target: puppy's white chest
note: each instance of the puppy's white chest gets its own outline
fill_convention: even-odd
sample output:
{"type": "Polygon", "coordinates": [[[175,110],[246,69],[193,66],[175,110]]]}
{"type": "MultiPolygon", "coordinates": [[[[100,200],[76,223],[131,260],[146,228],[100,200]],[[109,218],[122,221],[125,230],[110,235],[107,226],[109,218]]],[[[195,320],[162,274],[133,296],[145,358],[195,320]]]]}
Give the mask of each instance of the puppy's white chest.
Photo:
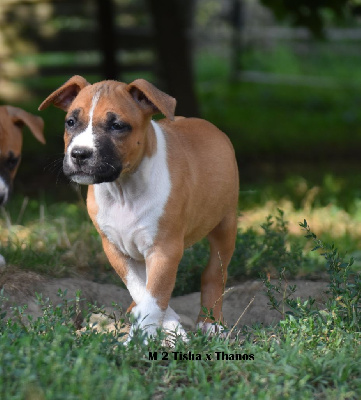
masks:
{"type": "Polygon", "coordinates": [[[158,222],[162,212],[162,208],[152,202],[148,203],[139,199],[132,202],[122,203],[111,201],[108,197],[108,201],[104,202],[98,213],[97,220],[99,227],[109,240],[124,254],[134,259],[139,260],[144,259],[148,251],[153,245],[158,229],[158,222]]]}
{"type": "Polygon", "coordinates": [[[146,256],[149,249],[153,246],[158,230],[159,220],[162,215],[170,193],[171,187],[170,176],[167,163],[166,141],[163,132],[157,124],[153,123],[156,135],[157,145],[156,153],[151,157],[145,157],[134,174],[125,178],[120,178],[116,181],[111,183],[103,183],[94,185],[94,193],[96,202],[98,206],[97,223],[99,227],[109,240],[124,254],[136,260],[143,260],[146,256]]]}

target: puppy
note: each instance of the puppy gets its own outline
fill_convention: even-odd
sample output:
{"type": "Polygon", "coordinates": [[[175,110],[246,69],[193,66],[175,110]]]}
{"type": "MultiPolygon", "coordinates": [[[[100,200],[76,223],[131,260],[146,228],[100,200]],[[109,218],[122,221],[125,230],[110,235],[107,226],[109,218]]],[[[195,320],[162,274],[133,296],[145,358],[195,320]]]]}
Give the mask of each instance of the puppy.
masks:
{"type": "MultiPolygon", "coordinates": [[[[23,137],[22,136],[22,126],[27,125],[37,140],[45,145],[45,139],[43,135],[43,128],[44,124],[42,118],[28,113],[22,109],[10,106],[0,106],[0,206],[4,206],[7,202],[11,193],[14,179],[20,163],[23,137]]],[[[0,253],[0,267],[3,267],[7,264],[4,258],[0,253]]]]}
{"type": "MultiPolygon", "coordinates": [[[[210,245],[210,259],[201,277],[201,305],[212,311],[216,321],[222,322],[222,297],[227,277],[227,268],[234,250],[237,227],[238,173],[234,150],[227,136],[208,121],[199,119],[174,117],[176,100],[143,79],[138,79],[129,84],[113,81],[104,81],[91,85],[81,76],[74,76],[47,98],[39,107],[40,111],[52,104],[66,111],[64,139],[65,143],[64,172],[73,182],[88,185],[87,206],[89,214],[102,239],[103,247],[111,264],[125,283],[134,301],[129,308],[137,321],[131,329],[128,341],[132,336],[135,327],[140,327],[151,337],[159,327],[168,332],[175,331],[185,338],[185,333],[179,321],[179,317],[168,305],[175,283],[178,266],[185,249],[204,237],[208,238],[210,245]],[[166,118],[156,122],[152,120],[152,115],[162,113],[166,118]]],[[[216,328],[201,310],[197,321],[205,332],[216,328]]]]}
{"type": "Polygon", "coordinates": [[[22,129],[24,125],[27,125],[35,138],[43,144],[45,144],[45,139],[43,135],[43,129],[44,123],[42,118],[31,114],[19,108],[10,106],[0,106],[0,206],[5,205],[9,198],[13,186],[13,182],[20,163],[23,138],[22,135],[22,129]]]}

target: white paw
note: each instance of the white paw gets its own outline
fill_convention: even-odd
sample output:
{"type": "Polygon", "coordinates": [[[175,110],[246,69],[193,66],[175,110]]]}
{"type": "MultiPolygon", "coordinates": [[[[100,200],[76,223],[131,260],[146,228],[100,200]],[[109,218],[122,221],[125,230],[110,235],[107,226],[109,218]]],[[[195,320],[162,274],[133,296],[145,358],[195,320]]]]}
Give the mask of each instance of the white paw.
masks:
{"type": "Polygon", "coordinates": [[[203,322],[198,322],[196,326],[197,331],[199,328],[202,332],[202,333],[208,336],[212,336],[219,335],[220,337],[224,337],[227,335],[226,334],[222,332],[224,331],[224,327],[219,324],[215,323],[203,322]]]}
{"type": "Polygon", "coordinates": [[[145,335],[143,342],[147,344],[149,338],[157,335],[157,331],[160,327],[166,334],[166,337],[162,344],[166,346],[174,346],[175,341],[180,338],[184,341],[188,341],[186,333],[179,321],[179,316],[169,306],[165,312],[160,309],[156,302],[148,302],[145,305],[143,301],[132,309],[132,314],[136,320],[131,327],[128,338],[124,343],[127,346],[132,339],[135,330],[140,329],[145,335]]]}
{"type": "Polygon", "coordinates": [[[6,262],[4,257],[0,254],[0,268],[4,268],[6,266],[6,262]]]}
{"type": "Polygon", "coordinates": [[[184,341],[188,341],[188,339],[185,331],[180,323],[180,319],[179,317],[174,310],[170,307],[168,307],[165,313],[164,319],[162,325],[163,330],[167,333],[167,342],[171,341],[172,342],[174,343],[178,338],[180,338],[184,341]]]}
{"type": "MultiPolygon", "coordinates": [[[[148,295],[137,305],[133,308],[131,313],[135,320],[130,330],[128,339],[124,342],[126,346],[130,341],[134,335],[134,330],[139,329],[148,337],[155,336],[158,328],[162,326],[162,322],[164,318],[165,312],[160,309],[155,300],[152,296],[148,295]]],[[[144,342],[147,343],[148,342],[145,338],[144,342]]]]}

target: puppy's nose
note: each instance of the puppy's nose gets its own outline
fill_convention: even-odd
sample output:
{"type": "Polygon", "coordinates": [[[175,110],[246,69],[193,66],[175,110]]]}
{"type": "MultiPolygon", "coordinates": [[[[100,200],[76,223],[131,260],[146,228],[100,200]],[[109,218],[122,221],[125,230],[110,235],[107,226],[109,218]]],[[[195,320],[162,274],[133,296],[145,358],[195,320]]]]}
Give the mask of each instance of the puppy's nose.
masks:
{"type": "Polygon", "coordinates": [[[88,159],[92,157],[93,153],[93,150],[89,148],[85,147],[74,147],[71,151],[71,157],[73,161],[74,162],[80,165],[87,161],[88,159]]]}

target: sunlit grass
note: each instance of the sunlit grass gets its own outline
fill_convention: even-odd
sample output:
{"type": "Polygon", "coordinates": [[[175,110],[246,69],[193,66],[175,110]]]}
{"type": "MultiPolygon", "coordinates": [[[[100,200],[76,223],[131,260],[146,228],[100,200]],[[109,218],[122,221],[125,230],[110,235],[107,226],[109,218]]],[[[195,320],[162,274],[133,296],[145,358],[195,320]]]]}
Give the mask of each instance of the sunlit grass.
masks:
{"type": "MultiPolygon", "coordinates": [[[[47,204],[34,200],[27,210],[23,210],[21,219],[13,206],[8,209],[1,209],[2,216],[0,223],[0,253],[4,256],[8,263],[22,268],[29,269],[55,276],[62,276],[82,274],[88,274],[91,278],[98,277],[103,273],[111,270],[102,248],[100,238],[90,220],[82,203],[63,203],[47,204]]],[[[18,203],[19,197],[13,203],[18,203]]]]}
{"type": "MultiPolygon", "coordinates": [[[[282,257],[289,251],[291,263],[296,262],[294,270],[295,277],[316,276],[322,267],[315,254],[311,253],[298,224],[306,219],[316,234],[333,243],[344,253],[355,257],[354,269],[361,269],[361,202],[355,194],[355,187],[349,189],[355,195],[353,199],[347,198],[346,203],[342,197],[344,185],[343,181],[330,177],[324,180],[320,186],[298,177],[286,181],[283,185],[259,186],[253,190],[240,192],[239,227],[235,252],[229,268],[230,281],[257,278],[262,270],[272,274],[275,270],[277,257],[282,257]],[[273,235],[268,235],[264,225],[269,216],[277,217],[279,208],[283,211],[287,231],[282,231],[275,221],[270,228],[274,230],[273,235]],[[295,259],[292,255],[295,251],[296,247],[301,250],[295,259]]],[[[83,276],[100,281],[122,283],[111,267],[103,251],[100,238],[88,216],[84,202],[80,199],[73,203],[57,202],[53,203],[45,200],[28,200],[16,195],[6,209],[1,209],[0,230],[0,252],[10,265],[54,276],[83,276]]],[[[179,269],[174,294],[178,295],[199,290],[201,273],[208,260],[209,249],[206,240],[185,251],[179,269]]]]}

